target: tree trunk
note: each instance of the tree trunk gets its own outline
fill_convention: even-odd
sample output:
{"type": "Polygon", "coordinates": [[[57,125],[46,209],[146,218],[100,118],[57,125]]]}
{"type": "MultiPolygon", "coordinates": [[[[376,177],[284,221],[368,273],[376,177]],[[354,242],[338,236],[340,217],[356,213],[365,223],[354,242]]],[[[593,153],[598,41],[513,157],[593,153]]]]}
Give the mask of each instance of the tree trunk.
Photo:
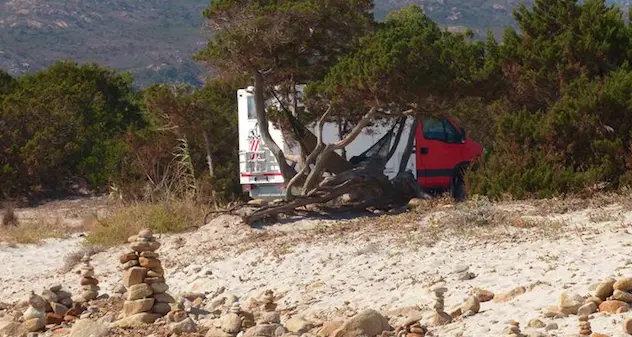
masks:
{"type": "Polygon", "coordinates": [[[255,87],[255,104],[258,124],[260,133],[265,146],[272,152],[276,159],[280,169],[282,177],[287,184],[296,174],[296,172],[286,161],[285,156],[282,150],[270,135],[269,128],[269,124],[265,108],[265,100],[264,96],[265,84],[263,76],[259,71],[254,71],[255,87]]]}
{"type": "Polygon", "coordinates": [[[406,170],[407,164],[409,160],[412,153],[413,146],[416,138],[417,128],[420,121],[420,117],[416,116],[413,123],[409,136],[407,140],[407,144],[400,162],[399,167],[398,173],[401,174],[406,170]]]}
{"type": "Polygon", "coordinates": [[[400,124],[399,124],[398,128],[393,144],[390,149],[387,155],[386,159],[387,163],[395,153],[401,139],[402,134],[406,124],[406,117],[401,117],[399,120],[400,124]]]}
{"type": "Polygon", "coordinates": [[[214,171],[212,158],[211,153],[210,140],[206,131],[207,130],[203,130],[203,135],[205,144],[206,156],[207,163],[209,172],[211,188],[211,194],[214,206],[217,210],[218,206],[216,195],[214,180],[214,171]]]}

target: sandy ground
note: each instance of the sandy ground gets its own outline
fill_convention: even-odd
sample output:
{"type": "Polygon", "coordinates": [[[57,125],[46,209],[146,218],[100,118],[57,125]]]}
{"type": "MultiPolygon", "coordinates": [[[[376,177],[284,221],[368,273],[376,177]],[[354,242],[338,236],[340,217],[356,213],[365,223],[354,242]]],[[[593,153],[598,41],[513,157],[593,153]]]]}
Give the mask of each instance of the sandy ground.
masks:
{"type": "MultiPolygon", "coordinates": [[[[501,336],[508,320],[520,321],[524,333],[528,320],[538,318],[546,323],[555,322],[560,328],[552,331],[536,330],[548,336],[577,336],[577,316],[560,319],[543,318],[543,307],[557,304],[559,296],[564,291],[585,296],[590,294],[591,286],[609,276],[632,276],[632,257],[630,253],[632,209],[620,203],[588,208],[579,207],[543,209],[551,204],[537,203],[473,204],[438,207],[423,211],[346,220],[334,219],[290,219],[275,225],[251,229],[232,216],[220,216],[195,232],[160,236],[163,245],[159,250],[171,293],[200,292],[222,296],[233,294],[245,301],[269,288],[283,295],[279,302],[281,308],[290,308],[309,319],[321,321],[343,318],[369,308],[386,313],[394,309],[417,305],[426,311],[432,307],[433,299],[428,289],[441,280],[447,287],[446,308],[451,309],[461,304],[474,287],[501,293],[522,285],[531,288],[528,292],[506,303],[482,302],[480,313],[432,330],[439,336],[461,336],[466,337],[501,336]],[[459,280],[459,272],[467,269],[476,275],[472,280],[459,280]]],[[[12,302],[25,299],[29,291],[60,283],[72,291],[80,289],[76,269],[60,274],[66,254],[81,248],[83,239],[77,235],[69,239],[48,240],[40,245],[0,246],[0,258],[4,264],[0,278],[0,302],[12,302]]],[[[117,257],[127,249],[122,246],[96,254],[92,259],[103,292],[110,292],[121,276],[117,257]]],[[[606,315],[598,312],[591,321],[593,331],[616,336],[626,336],[621,329],[622,321],[632,314],[606,315]]]]}

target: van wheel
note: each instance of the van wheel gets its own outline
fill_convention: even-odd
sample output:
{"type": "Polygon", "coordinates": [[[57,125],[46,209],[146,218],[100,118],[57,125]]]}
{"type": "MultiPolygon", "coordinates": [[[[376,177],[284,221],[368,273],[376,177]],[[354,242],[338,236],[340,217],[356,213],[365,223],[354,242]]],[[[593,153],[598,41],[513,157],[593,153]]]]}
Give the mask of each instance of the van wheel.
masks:
{"type": "Polygon", "coordinates": [[[455,201],[460,202],[465,201],[467,197],[465,188],[464,173],[464,168],[457,168],[452,176],[452,180],[450,188],[452,197],[455,201]]]}

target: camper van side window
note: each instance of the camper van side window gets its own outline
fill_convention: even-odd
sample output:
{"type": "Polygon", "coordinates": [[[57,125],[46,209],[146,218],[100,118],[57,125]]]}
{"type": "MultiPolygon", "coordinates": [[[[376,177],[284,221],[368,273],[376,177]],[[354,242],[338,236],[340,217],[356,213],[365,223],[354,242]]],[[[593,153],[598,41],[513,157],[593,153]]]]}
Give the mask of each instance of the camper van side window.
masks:
{"type": "Polygon", "coordinates": [[[248,119],[255,119],[257,118],[256,113],[254,96],[248,96],[247,100],[248,114],[248,119]]]}

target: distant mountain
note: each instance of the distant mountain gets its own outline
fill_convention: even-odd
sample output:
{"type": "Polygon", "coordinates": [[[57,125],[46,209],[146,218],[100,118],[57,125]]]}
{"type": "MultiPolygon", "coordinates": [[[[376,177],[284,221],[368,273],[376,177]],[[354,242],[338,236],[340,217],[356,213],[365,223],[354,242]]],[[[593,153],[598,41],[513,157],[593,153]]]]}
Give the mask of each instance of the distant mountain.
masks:
{"type": "MultiPolygon", "coordinates": [[[[202,10],[209,5],[209,0],[38,0],[5,0],[0,6],[0,67],[15,75],[40,69],[57,59],[74,59],[81,62],[95,61],[117,69],[131,71],[140,87],[159,82],[202,84],[204,70],[190,57],[204,45],[210,34],[203,26],[202,10]]],[[[441,24],[452,29],[470,28],[482,37],[488,29],[498,34],[503,27],[514,24],[511,14],[514,7],[521,3],[529,5],[534,0],[376,0],[375,16],[381,20],[391,11],[414,3],[422,6],[427,13],[441,24]]],[[[632,0],[610,0],[608,1],[628,8],[632,0]]]]}

